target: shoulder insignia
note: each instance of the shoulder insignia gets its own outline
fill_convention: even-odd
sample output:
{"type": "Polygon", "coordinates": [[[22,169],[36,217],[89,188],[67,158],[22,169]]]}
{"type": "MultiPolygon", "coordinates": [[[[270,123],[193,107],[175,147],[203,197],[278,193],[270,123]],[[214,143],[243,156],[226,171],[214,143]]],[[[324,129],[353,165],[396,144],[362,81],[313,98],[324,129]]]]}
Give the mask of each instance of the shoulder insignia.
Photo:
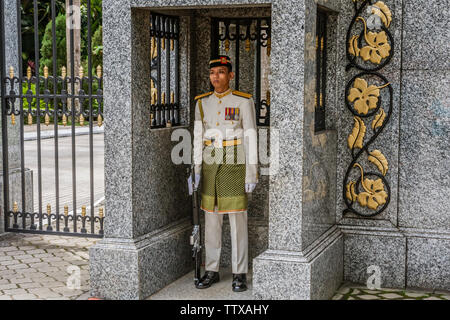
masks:
{"type": "Polygon", "coordinates": [[[193,99],[196,100],[197,100],[204,97],[211,95],[213,93],[212,91],[210,92],[198,95],[193,99]]]}
{"type": "Polygon", "coordinates": [[[249,99],[253,96],[250,94],[235,90],[231,92],[234,93],[232,94],[239,96],[249,99]]]}

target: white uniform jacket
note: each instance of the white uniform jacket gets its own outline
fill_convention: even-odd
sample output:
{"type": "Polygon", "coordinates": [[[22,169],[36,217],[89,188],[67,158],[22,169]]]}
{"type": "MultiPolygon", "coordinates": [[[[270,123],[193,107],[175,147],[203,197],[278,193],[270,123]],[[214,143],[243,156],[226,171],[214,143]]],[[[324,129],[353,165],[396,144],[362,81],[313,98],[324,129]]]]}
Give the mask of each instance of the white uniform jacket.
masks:
{"type": "Polygon", "coordinates": [[[251,95],[242,92],[229,90],[223,93],[210,92],[196,97],[194,132],[194,155],[195,173],[200,174],[201,170],[205,141],[214,139],[216,146],[220,146],[222,140],[229,140],[240,139],[244,145],[245,155],[246,172],[245,183],[258,183],[258,165],[257,136],[256,115],[254,102],[251,95]],[[201,104],[203,112],[203,122],[199,105],[201,104]]]}

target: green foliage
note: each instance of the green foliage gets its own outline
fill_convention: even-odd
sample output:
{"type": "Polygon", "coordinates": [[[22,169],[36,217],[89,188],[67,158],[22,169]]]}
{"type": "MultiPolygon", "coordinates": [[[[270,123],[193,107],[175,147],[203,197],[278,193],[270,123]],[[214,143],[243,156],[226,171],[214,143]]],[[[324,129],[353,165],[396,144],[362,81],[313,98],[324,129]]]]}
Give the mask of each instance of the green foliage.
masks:
{"type": "Polygon", "coordinates": [[[96,68],[98,65],[103,66],[102,61],[103,52],[102,37],[102,26],[100,25],[98,29],[95,32],[92,38],[93,60],[92,67],[93,65],[93,74],[96,74],[96,68]]]}
{"type": "MultiPolygon", "coordinates": [[[[48,67],[49,75],[54,75],[61,76],[61,66],[67,66],[66,19],[66,0],[55,0],[56,10],[55,30],[56,50],[56,57],[53,56],[52,39],[52,30],[51,7],[51,1],[38,1],[38,32],[40,59],[39,75],[43,75],[44,66],[48,67]],[[53,71],[53,59],[56,59],[57,68],[56,72],[53,71]]],[[[33,0],[21,0],[21,19],[23,52],[22,56],[23,62],[23,70],[25,74],[28,62],[32,66],[33,74],[35,74],[33,66],[35,60],[34,25],[34,5],[33,0]]],[[[96,69],[98,65],[102,66],[102,55],[103,51],[102,40],[102,0],[90,0],[91,14],[90,20],[91,26],[92,75],[96,76],[96,69]]],[[[87,0],[81,0],[80,15],[81,13],[81,64],[85,72],[85,76],[89,76],[88,65],[88,51],[87,53],[88,29],[87,0]]],[[[61,83],[58,87],[55,91],[51,80],[48,85],[50,92],[61,92],[61,83]]],[[[92,83],[92,94],[96,94],[98,89],[98,83],[94,80],[92,83]]],[[[98,102],[92,98],[92,103],[93,111],[96,112],[98,108],[98,102]]],[[[86,80],[82,88],[86,94],[89,92],[88,84],[86,80]]],[[[24,97],[23,105],[26,110],[29,106],[29,102],[24,97]]],[[[89,102],[86,100],[83,104],[84,110],[89,110],[89,102]]],[[[36,100],[34,97],[31,101],[32,110],[36,108],[36,100]]],[[[39,104],[41,109],[45,110],[45,102],[41,99],[39,104]]],[[[53,110],[53,98],[48,104],[48,109],[53,110]]],[[[28,89],[28,84],[23,84],[23,93],[25,94],[28,89]]],[[[35,84],[31,84],[31,90],[33,95],[35,95],[35,84]]],[[[41,82],[40,90],[42,95],[44,91],[44,86],[41,82]]],[[[58,108],[62,108],[62,102],[58,99],[58,108]]]]}
{"type": "MultiPolygon", "coordinates": [[[[62,73],[60,71],[62,66],[66,66],[66,20],[65,15],[59,14],[56,18],[55,26],[56,38],[56,54],[57,69],[56,75],[60,75],[62,73]]],[[[40,70],[40,74],[44,74],[43,73],[44,66],[47,66],[50,74],[52,75],[56,73],[53,72],[53,63],[52,32],[52,20],[47,25],[45,31],[40,51],[41,53],[40,70]]]]}
{"type": "MultiPolygon", "coordinates": [[[[93,34],[102,24],[102,0],[90,0],[91,18],[90,20],[91,24],[91,37],[93,34]]],[[[80,3],[81,27],[82,31],[82,36],[85,43],[87,44],[88,28],[88,15],[87,0],[81,0],[80,3]]],[[[82,52],[83,55],[87,55],[87,45],[82,52]]]]}
{"type": "MultiPolygon", "coordinates": [[[[38,32],[40,59],[40,68],[39,73],[42,74],[45,64],[49,69],[49,73],[53,74],[52,30],[51,5],[51,1],[37,1],[38,11],[38,32]]],[[[27,67],[28,61],[35,62],[34,21],[34,5],[33,0],[21,0],[21,17],[22,39],[23,52],[22,56],[23,62],[22,66],[25,73],[27,67]]],[[[102,0],[90,0],[91,18],[90,16],[92,44],[91,42],[93,73],[97,66],[102,64],[102,38],[101,34],[102,16],[102,0]]],[[[60,75],[60,68],[67,65],[66,46],[67,45],[65,20],[66,0],[55,0],[56,16],[56,41],[57,63],[58,69],[56,73],[60,75]]],[[[80,0],[81,27],[81,63],[84,68],[84,60],[87,60],[88,23],[87,6],[87,0],[80,0]]],[[[87,73],[87,68],[85,68],[85,73],[87,73]]]]}
{"type": "MultiPolygon", "coordinates": [[[[35,50],[40,48],[40,43],[37,48],[35,47],[34,36],[35,31],[34,24],[34,0],[20,0],[22,41],[22,66],[24,71],[26,70],[28,61],[35,61],[35,50]]],[[[38,34],[38,38],[42,41],[46,26],[49,21],[51,21],[51,10],[50,1],[37,1],[38,30],[36,30],[38,34]]],[[[65,8],[65,0],[55,0],[56,15],[61,12],[64,12],[65,8]]]]}

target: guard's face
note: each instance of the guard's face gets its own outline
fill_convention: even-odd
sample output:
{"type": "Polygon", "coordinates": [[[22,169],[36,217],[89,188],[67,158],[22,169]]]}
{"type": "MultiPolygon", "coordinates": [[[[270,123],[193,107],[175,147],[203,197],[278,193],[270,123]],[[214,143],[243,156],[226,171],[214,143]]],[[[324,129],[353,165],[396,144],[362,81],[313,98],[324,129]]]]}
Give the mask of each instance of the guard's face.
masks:
{"type": "Polygon", "coordinates": [[[229,72],[227,67],[225,66],[218,66],[210,69],[210,79],[211,83],[216,91],[219,92],[223,92],[223,91],[228,89],[229,85],[229,82],[233,79],[234,75],[234,73],[233,72],[229,72]]]}

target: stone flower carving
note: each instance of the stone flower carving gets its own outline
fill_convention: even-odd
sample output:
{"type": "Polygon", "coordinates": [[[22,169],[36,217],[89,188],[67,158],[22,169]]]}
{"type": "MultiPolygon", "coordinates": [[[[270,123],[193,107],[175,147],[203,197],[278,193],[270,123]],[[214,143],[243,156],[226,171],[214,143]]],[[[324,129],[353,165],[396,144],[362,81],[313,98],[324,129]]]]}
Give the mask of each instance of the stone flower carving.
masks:
{"type": "Polygon", "coordinates": [[[356,111],[360,114],[367,114],[369,110],[374,109],[377,107],[378,98],[380,94],[380,88],[374,85],[369,86],[365,80],[360,78],[356,78],[353,86],[350,91],[348,98],[348,101],[354,103],[354,107],[356,111]]]}
{"type": "Polygon", "coordinates": [[[365,34],[365,39],[368,45],[363,47],[360,51],[360,55],[365,62],[369,60],[374,63],[379,64],[383,58],[385,58],[389,56],[391,48],[390,43],[389,45],[387,37],[386,32],[383,31],[379,32],[369,32],[365,34]]]}
{"type": "Polygon", "coordinates": [[[361,78],[356,78],[348,96],[348,101],[352,103],[355,102],[354,105],[355,110],[360,114],[367,115],[368,111],[376,108],[381,89],[389,85],[391,83],[387,83],[381,86],[377,86],[373,85],[368,86],[367,82],[361,78]]]}
{"type": "Polygon", "coordinates": [[[381,205],[385,204],[388,195],[384,190],[384,186],[382,180],[380,179],[373,180],[366,178],[362,184],[366,192],[362,192],[358,194],[357,198],[360,205],[364,207],[367,206],[369,209],[376,210],[380,204],[381,205]]]}
{"type": "Polygon", "coordinates": [[[361,184],[364,190],[363,192],[359,193],[355,193],[355,187],[356,183],[354,181],[350,181],[346,186],[346,197],[353,203],[356,199],[362,207],[366,207],[375,211],[380,205],[384,205],[386,203],[388,195],[384,189],[384,185],[382,179],[378,179],[374,180],[368,178],[364,178],[363,168],[357,163],[353,166],[360,168],[361,172],[361,184]]]}
{"type": "Polygon", "coordinates": [[[380,64],[382,59],[387,58],[390,54],[391,47],[388,41],[387,35],[385,31],[375,32],[367,31],[367,26],[366,22],[363,17],[358,17],[356,21],[361,20],[364,25],[364,38],[367,45],[361,48],[358,47],[358,42],[359,36],[353,35],[349,42],[349,53],[355,56],[359,56],[365,61],[369,61],[376,64],[380,64]]]}

